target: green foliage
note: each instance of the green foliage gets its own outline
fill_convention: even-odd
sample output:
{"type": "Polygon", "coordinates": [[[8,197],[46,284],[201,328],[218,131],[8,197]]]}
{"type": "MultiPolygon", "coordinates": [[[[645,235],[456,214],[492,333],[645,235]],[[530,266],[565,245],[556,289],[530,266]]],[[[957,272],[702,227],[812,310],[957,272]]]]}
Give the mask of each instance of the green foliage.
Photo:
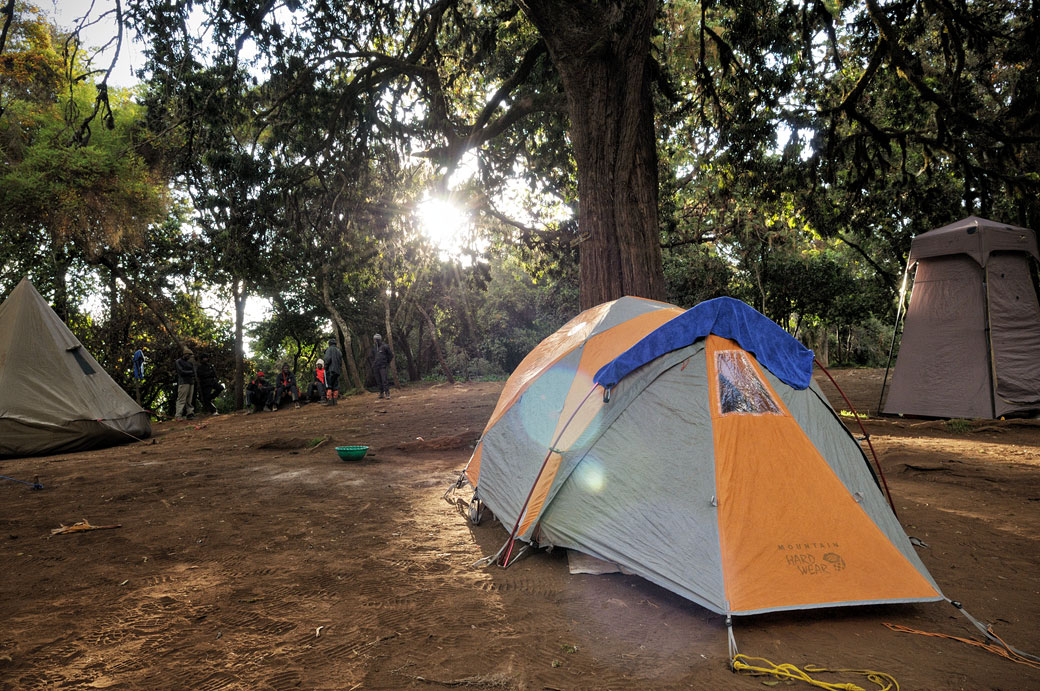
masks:
{"type": "MultiPolygon", "coordinates": [[[[531,16],[510,0],[413,4],[384,0],[349,5],[304,0],[286,5],[129,0],[125,19],[150,42],[140,106],[130,94],[109,90],[116,120],[83,134],[98,89],[81,52],[62,56],[63,35],[30,5],[19,4],[18,21],[0,60],[0,208],[1,288],[28,274],[115,371],[127,371],[128,343],[138,338],[173,349],[169,327],[203,348],[227,349],[231,326],[204,314],[202,294],[268,297],[273,315],[252,331],[259,367],[290,361],[297,372],[310,367],[329,335],[350,336],[349,354],[367,380],[371,334],[391,329],[400,374],[416,380],[440,369],[436,348],[459,378],[501,377],[578,310],[578,257],[590,229],[579,227],[574,128],[566,116],[566,86],[531,16]],[[418,231],[415,209],[430,194],[447,195],[473,212],[476,229],[491,245],[462,259],[444,259],[418,231]],[[505,193],[526,203],[523,222],[502,211],[505,193]],[[468,181],[446,183],[460,167],[468,181]]],[[[685,307],[722,294],[744,299],[837,363],[877,364],[885,357],[897,286],[912,236],[972,212],[1033,227],[1040,225],[1040,123],[1034,115],[1040,70],[1031,42],[1038,18],[1013,0],[935,8],[923,1],[850,6],[731,0],[710,4],[682,0],[660,4],[653,42],[661,247],[668,299],[685,307]]],[[[648,5],[633,0],[610,5],[623,14],[648,5]]]]}
{"type": "Polygon", "coordinates": [[[973,429],[973,425],[971,421],[966,419],[957,418],[953,419],[947,420],[944,423],[944,427],[949,431],[958,434],[963,434],[971,432],[973,429]]]}
{"type": "Polygon", "coordinates": [[[539,342],[562,325],[577,312],[577,286],[571,283],[569,289],[566,282],[535,281],[523,271],[517,258],[505,253],[493,256],[490,264],[487,289],[476,312],[480,333],[478,349],[484,359],[499,368],[499,373],[509,374],[539,342]]]}
{"type": "Polygon", "coordinates": [[[670,298],[684,303],[725,293],[741,297],[790,329],[819,341],[828,331],[841,361],[878,363],[878,320],[888,323],[894,315],[895,294],[912,236],[972,213],[1030,226],[1040,221],[1040,196],[1031,175],[1040,155],[1040,121],[1023,117],[1036,95],[1038,66],[1034,50],[1027,58],[1025,31],[1035,30],[1037,17],[1010,0],[990,5],[967,4],[936,14],[923,1],[833,9],[768,2],[713,4],[679,2],[664,4],[657,42],[676,92],[668,102],[661,98],[662,233],[670,298]]]}
{"type": "Polygon", "coordinates": [[[90,79],[69,81],[70,71],[54,47],[64,39],[34,7],[24,8],[15,24],[13,52],[5,52],[0,65],[0,99],[6,108],[0,122],[0,141],[4,142],[0,183],[0,223],[10,232],[18,232],[53,245],[70,244],[90,262],[107,249],[138,243],[149,224],[165,214],[165,185],[138,150],[143,112],[124,91],[112,91],[111,102],[120,109],[120,117],[95,133],[85,145],[79,137],[77,113],[92,109],[94,86],[90,79]]]}

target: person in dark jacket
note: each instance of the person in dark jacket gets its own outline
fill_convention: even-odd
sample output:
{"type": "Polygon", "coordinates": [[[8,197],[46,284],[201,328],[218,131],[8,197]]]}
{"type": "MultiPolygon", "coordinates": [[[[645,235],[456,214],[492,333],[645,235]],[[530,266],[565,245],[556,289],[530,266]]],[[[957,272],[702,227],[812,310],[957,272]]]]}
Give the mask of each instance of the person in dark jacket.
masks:
{"type": "Polygon", "coordinates": [[[199,394],[202,411],[216,415],[219,413],[212,401],[223,392],[224,387],[219,381],[214,367],[210,362],[209,354],[200,355],[197,371],[199,384],[199,394]]]}
{"type": "Polygon", "coordinates": [[[246,403],[249,408],[247,414],[261,411],[265,409],[270,410],[272,404],[274,389],[266,380],[262,371],[258,371],[255,377],[246,387],[246,403]]]}
{"type": "Polygon", "coordinates": [[[279,406],[283,403],[285,397],[289,396],[294,404],[294,408],[299,408],[299,390],[297,386],[295,375],[290,370],[289,365],[286,363],[282,365],[281,370],[276,379],[273,403],[272,409],[277,411],[279,406]]]}
{"type": "Polygon", "coordinates": [[[388,372],[390,364],[393,359],[394,355],[391,348],[382,339],[380,333],[373,336],[374,342],[372,364],[380,391],[379,396],[380,399],[390,399],[389,384],[389,376],[388,372]]]}
{"type": "Polygon", "coordinates": [[[342,374],[343,364],[343,357],[341,352],[336,345],[336,341],[334,338],[329,340],[328,347],[322,357],[325,364],[325,381],[328,393],[327,405],[336,405],[339,391],[339,380],[342,374]]]}
{"type": "Polygon", "coordinates": [[[181,355],[175,362],[177,377],[177,400],[175,412],[175,418],[179,420],[186,418],[194,419],[194,409],[192,403],[196,378],[196,367],[191,350],[185,347],[181,355]]]}

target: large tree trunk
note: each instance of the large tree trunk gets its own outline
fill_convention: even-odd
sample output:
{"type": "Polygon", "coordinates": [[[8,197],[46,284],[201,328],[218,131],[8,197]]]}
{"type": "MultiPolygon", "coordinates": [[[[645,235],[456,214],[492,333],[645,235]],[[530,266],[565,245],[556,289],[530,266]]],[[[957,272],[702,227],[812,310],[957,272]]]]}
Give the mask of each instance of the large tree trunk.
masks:
{"type": "MultiPolygon", "coordinates": [[[[390,307],[390,298],[388,293],[384,291],[383,300],[384,298],[384,309],[385,337],[392,352],[396,353],[391,324],[390,307]]],[[[394,387],[399,390],[400,387],[396,364],[390,363],[389,368],[389,372],[393,380],[394,387]]]]}
{"type": "Polygon", "coordinates": [[[583,309],[627,295],[664,300],[665,292],[658,226],[658,167],[650,68],[651,32],[659,5],[658,0],[622,0],[598,1],[516,0],[543,37],[564,85],[571,123],[570,132],[578,173],[580,252],[580,304],[583,309]]]}
{"type": "Polygon", "coordinates": [[[247,297],[244,281],[236,279],[232,283],[233,299],[235,311],[234,344],[234,401],[235,409],[240,411],[244,406],[244,341],[243,337],[245,304],[247,297]]]}
{"type": "Polygon", "coordinates": [[[332,318],[341,331],[343,339],[343,356],[355,389],[363,389],[364,385],[362,381],[354,358],[352,346],[351,333],[349,328],[339,311],[335,307],[331,299],[327,275],[322,276],[322,295],[323,301],[332,318]]]}
{"type": "Polygon", "coordinates": [[[436,328],[429,315],[425,309],[418,303],[416,303],[417,309],[427,323],[429,328],[432,344],[443,371],[449,383],[454,384],[455,382],[452,372],[442,353],[436,334],[436,328]]]}

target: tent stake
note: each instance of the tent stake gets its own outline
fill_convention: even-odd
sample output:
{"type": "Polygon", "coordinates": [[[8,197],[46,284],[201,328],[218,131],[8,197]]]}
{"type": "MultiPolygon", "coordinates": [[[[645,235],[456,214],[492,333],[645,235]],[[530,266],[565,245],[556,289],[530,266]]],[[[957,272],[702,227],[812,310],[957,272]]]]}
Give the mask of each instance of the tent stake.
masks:
{"type": "Polygon", "coordinates": [[[33,482],[30,482],[6,476],[0,475],[0,479],[8,480],[23,484],[28,485],[34,490],[43,490],[43,485],[39,483],[38,476],[34,476],[33,482]]]}
{"type": "Polygon", "coordinates": [[[739,652],[734,635],[733,628],[732,615],[726,615],[726,622],[729,654],[731,671],[737,672],[734,663],[739,652]]]}

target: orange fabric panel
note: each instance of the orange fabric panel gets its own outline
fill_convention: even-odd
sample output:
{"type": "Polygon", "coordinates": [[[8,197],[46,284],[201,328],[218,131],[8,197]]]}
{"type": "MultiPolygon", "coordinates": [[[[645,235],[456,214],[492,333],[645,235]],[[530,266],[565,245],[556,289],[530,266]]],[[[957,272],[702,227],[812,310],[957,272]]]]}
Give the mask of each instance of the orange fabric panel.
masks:
{"type": "Polygon", "coordinates": [[[806,436],[767,381],[755,359],[734,342],[713,335],[708,337],[706,351],[715,455],[720,544],[729,611],[742,612],[827,603],[937,597],[941,596],[875,525],[806,436]],[[733,349],[745,354],[779,414],[721,413],[716,352],[733,349]]]}
{"type": "Polygon", "coordinates": [[[526,356],[509,377],[492,414],[485,428],[485,432],[494,425],[528,387],[535,378],[573,350],[582,344],[614,303],[608,302],[583,312],[545,339],[526,356]]]}
{"type": "Polygon", "coordinates": [[[559,453],[547,451],[548,457],[531,493],[530,499],[522,516],[522,520],[516,532],[517,537],[523,536],[526,532],[538,518],[543,507],[553,480],[559,469],[563,457],[559,453]]]}
{"type": "Polygon", "coordinates": [[[584,378],[583,382],[576,381],[571,393],[576,389],[580,392],[578,398],[583,397],[598,370],[627,350],[640,340],[668,321],[682,314],[684,310],[673,307],[643,313],[589,339],[583,349],[579,366],[579,376],[584,378]]]}
{"type": "MultiPolygon", "coordinates": [[[[573,386],[568,393],[567,401],[557,423],[557,427],[554,432],[555,448],[563,450],[569,449],[579,438],[604,405],[601,394],[593,390],[590,381],[584,393],[573,386]]],[[[516,534],[523,536],[540,515],[563,457],[558,453],[552,453],[548,462],[536,481],[523,521],[516,534]]],[[[584,378],[576,377],[576,381],[584,378]]]]}
{"type": "Polygon", "coordinates": [[[465,470],[466,477],[472,486],[476,487],[479,476],[482,453],[483,442],[481,441],[477,445],[465,470]]]}
{"type": "MultiPolygon", "coordinates": [[[[583,347],[579,364],[558,419],[553,435],[556,448],[566,451],[574,444],[603,407],[602,396],[589,395],[597,371],[655,329],[684,312],[679,308],[668,308],[642,314],[590,338],[583,347]]],[[[557,473],[561,459],[558,453],[553,455],[536,481],[523,521],[517,534],[523,536],[541,514],[544,504],[557,473]]]]}

